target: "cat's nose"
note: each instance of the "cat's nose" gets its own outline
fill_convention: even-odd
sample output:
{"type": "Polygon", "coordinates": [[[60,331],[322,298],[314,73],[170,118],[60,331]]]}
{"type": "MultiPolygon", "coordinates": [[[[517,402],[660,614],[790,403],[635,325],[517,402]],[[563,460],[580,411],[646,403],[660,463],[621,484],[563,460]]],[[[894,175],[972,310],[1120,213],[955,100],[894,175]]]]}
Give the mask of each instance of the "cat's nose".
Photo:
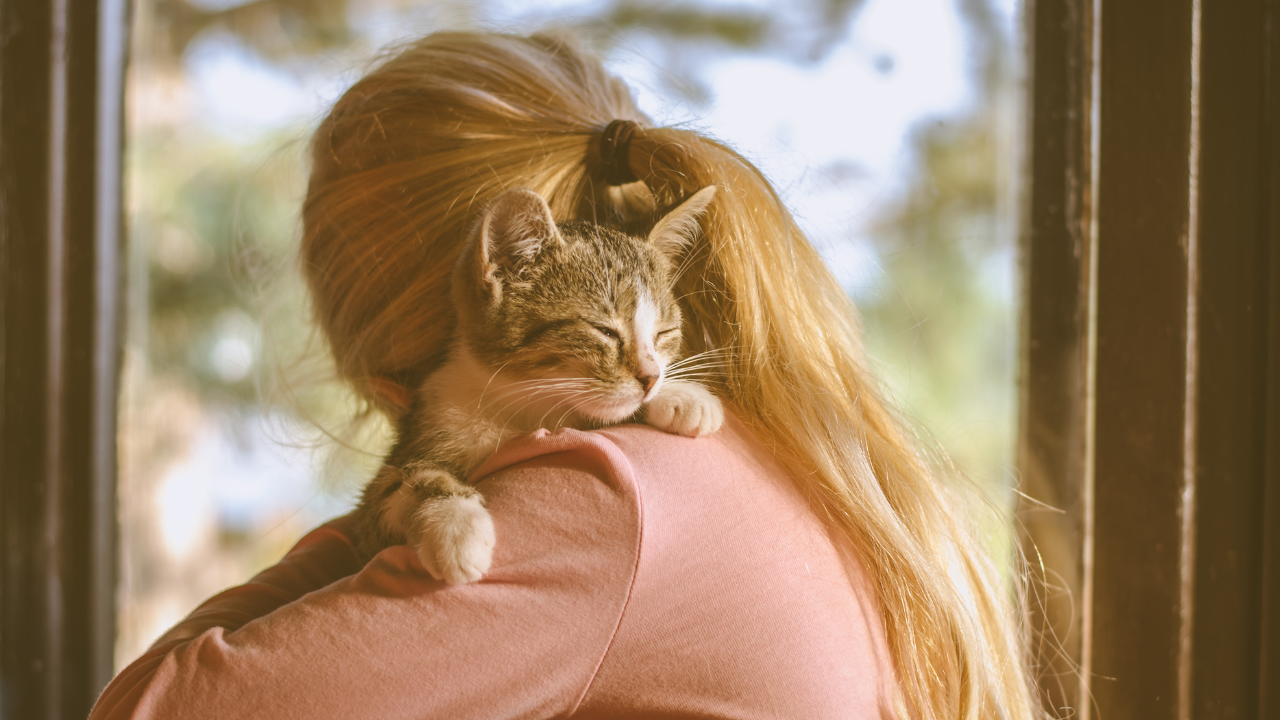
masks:
{"type": "Polygon", "coordinates": [[[659,379],[659,375],[636,375],[636,378],[644,388],[646,399],[651,392],[659,379]]]}

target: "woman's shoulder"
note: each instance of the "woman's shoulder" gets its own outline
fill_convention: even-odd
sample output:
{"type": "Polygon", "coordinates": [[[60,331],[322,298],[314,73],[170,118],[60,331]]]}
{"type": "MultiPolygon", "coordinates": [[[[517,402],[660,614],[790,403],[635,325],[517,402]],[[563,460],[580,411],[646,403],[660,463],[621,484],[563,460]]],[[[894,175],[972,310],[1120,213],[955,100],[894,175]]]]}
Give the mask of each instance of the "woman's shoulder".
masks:
{"type": "Polygon", "coordinates": [[[647,506],[675,501],[687,509],[706,503],[713,506],[737,497],[750,497],[754,503],[769,502],[793,512],[803,505],[789,474],[743,423],[730,413],[723,427],[713,435],[697,438],[682,437],[639,424],[620,425],[593,431],[566,429],[555,431],[541,430],[508,442],[471,474],[470,481],[490,487],[512,473],[522,476],[521,484],[527,487],[529,474],[540,469],[576,470],[594,475],[612,491],[632,499],[633,504],[647,506]]]}
{"type": "Polygon", "coordinates": [[[647,560],[688,555],[688,562],[733,567],[716,549],[731,546],[736,557],[748,557],[773,567],[794,565],[812,576],[816,562],[842,576],[851,571],[861,576],[861,564],[844,542],[831,534],[800,490],[792,472],[776,459],[772,450],[731,413],[721,430],[701,438],[682,437],[637,424],[616,426],[594,431],[540,431],[505,444],[470,477],[483,491],[496,515],[520,511],[541,514],[543,505],[571,505],[573,513],[600,512],[610,516],[606,524],[615,534],[626,535],[647,560]]]}
{"type": "Polygon", "coordinates": [[[798,491],[791,474],[732,413],[718,432],[701,438],[682,437],[637,424],[615,426],[595,431],[543,430],[506,443],[469,478],[483,492],[499,527],[509,524],[519,533],[498,541],[493,570],[503,567],[503,546],[520,553],[519,547],[585,541],[598,552],[611,553],[613,566],[628,564],[638,573],[642,562],[679,560],[683,564],[708,564],[708,570],[725,565],[718,548],[753,549],[762,553],[759,562],[803,562],[815,553],[837,564],[829,535],[798,491]]]}
{"type": "MultiPolygon", "coordinates": [[[[533,492],[544,499],[523,498],[540,506],[550,498],[599,493],[592,503],[574,505],[599,507],[608,518],[583,519],[599,528],[589,544],[598,564],[631,574],[612,638],[579,708],[586,715],[614,716],[618,711],[705,716],[879,717],[882,692],[892,677],[879,612],[860,559],[842,540],[834,539],[798,489],[792,475],[751,431],[731,415],[722,430],[706,438],[682,438],[636,424],[589,432],[540,433],[503,448],[480,472],[515,492],[533,492]],[[583,470],[600,480],[591,487],[536,489],[531,486],[566,482],[555,470],[583,470]]],[[[506,487],[497,489],[495,520],[504,521],[506,487]]],[[[494,570],[502,574],[501,537],[494,570]]]]}

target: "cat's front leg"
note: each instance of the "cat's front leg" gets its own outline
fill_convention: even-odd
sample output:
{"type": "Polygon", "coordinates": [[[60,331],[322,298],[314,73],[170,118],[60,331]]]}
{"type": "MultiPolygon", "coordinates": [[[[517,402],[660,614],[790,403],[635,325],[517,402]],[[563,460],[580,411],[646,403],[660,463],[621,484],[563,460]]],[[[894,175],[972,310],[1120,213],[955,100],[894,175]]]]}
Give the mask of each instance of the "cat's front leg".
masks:
{"type": "Polygon", "coordinates": [[[704,387],[693,383],[678,381],[669,381],[662,385],[657,394],[646,406],[645,423],[666,432],[691,437],[699,437],[712,434],[720,428],[724,419],[723,407],[719,399],[704,387]]]}
{"type": "Polygon", "coordinates": [[[425,569],[435,578],[450,584],[463,584],[478,581],[490,567],[495,539],[494,524],[480,493],[445,470],[428,466],[409,470],[399,498],[407,542],[416,552],[425,569]]]}

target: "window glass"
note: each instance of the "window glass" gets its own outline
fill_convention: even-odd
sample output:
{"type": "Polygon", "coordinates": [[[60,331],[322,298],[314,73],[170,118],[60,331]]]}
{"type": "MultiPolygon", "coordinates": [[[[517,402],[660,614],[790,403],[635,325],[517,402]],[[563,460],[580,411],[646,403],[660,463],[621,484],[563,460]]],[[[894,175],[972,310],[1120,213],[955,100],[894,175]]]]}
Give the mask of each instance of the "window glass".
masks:
{"type": "Polygon", "coordinates": [[[306,302],[293,260],[307,135],[329,106],[387,44],[440,28],[571,28],[602,53],[656,122],[698,126],[737,147],[773,180],[862,312],[873,370],[963,470],[1002,497],[1012,480],[1018,278],[1014,239],[1021,53],[1017,0],[808,0],[792,3],[701,1],[652,5],[624,0],[541,2],[410,2],[406,0],[137,0],[128,86],[127,199],[130,234],[127,344],[122,408],[120,497],[123,563],[117,666],[126,664],[202,599],[272,563],[306,530],[350,507],[361,485],[375,471],[386,432],[377,422],[351,424],[353,400],[328,379],[324,350],[308,327],[306,302]]]}

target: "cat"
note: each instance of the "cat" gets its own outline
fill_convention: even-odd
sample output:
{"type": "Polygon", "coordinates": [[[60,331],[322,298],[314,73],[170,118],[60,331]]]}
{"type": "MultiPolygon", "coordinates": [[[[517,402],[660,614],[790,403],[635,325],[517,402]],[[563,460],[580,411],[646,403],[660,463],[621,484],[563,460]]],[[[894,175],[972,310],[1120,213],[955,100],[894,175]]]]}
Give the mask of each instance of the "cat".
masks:
{"type": "Polygon", "coordinates": [[[700,219],[717,190],[712,186],[700,190],[658,221],[644,238],[583,221],[555,222],[546,201],[532,190],[516,189],[503,193],[487,208],[454,269],[452,293],[459,323],[446,360],[417,387],[401,426],[401,434],[378,475],[366,487],[354,515],[355,546],[367,560],[386,546],[408,542],[430,575],[451,585],[478,581],[490,567],[495,539],[493,524],[480,493],[465,478],[505,440],[543,428],[592,429],[637,419],[672,434],[697,437],[717,432],[725,417],[720,401],[701,385],[667,376],[680,355],[682,317],[672,290],[675,259],[697,235],[700,219]]]}

